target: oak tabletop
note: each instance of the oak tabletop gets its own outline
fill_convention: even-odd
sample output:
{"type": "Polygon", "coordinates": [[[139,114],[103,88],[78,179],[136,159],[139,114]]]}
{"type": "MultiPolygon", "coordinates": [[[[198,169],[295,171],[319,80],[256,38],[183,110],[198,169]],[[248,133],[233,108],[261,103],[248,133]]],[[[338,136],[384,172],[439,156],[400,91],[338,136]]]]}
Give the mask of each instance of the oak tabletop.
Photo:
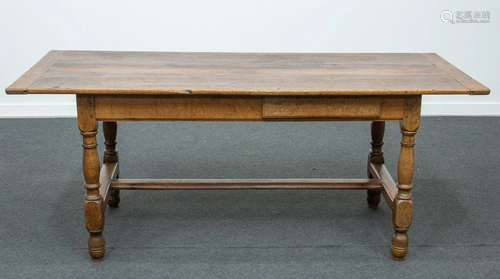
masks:
{"type": "Polygon", "coordinates": [[[7,94],[147,94],[264,95],[398,95],[443,94],[469,94],[474,95],[489,94],[489,89],[464,73],[436,54],[432,53],[226,53],[184,52],[129,52],[107,51],[67,51],[53,50],[48,53],[36,64],[5,90],[7,94]]]}

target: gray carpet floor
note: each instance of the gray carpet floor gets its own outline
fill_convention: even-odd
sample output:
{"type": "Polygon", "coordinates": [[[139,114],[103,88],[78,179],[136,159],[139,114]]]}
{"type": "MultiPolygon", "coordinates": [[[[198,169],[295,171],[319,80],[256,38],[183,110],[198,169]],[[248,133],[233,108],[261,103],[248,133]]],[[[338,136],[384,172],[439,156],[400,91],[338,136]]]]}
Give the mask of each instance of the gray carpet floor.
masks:
{"type": "MultiPolygon", "coordinates": [[[[120,208],[106,211],[105,235],[107,244],[105,261],[92,263],[87,252],[87,234],[83,219],[83,179],[81,171],[81,140],[75,119],[0,119],[0,278],[9,278],[332,278],[500,278],[500,205],[499,182],[500,118],[425,117],[417,134],[413,224],[409,232],[410,249],[405,262],[393,262],[390,252],[392,230],[391,213],[384,200],[377,211],[367,208],[364,191],[291,190],[231,191],[122,191],[120,208]]],[[[258,178],[365,177],[367,152],[369,148],[369,122],[339,123],[318,122],[304,123],[224,123],[171,122],[167,123],[119,123],[118,145],[121,162],[121,178],[258,178]]],[[[395,175],[400,136],[398,122],[388,122],[384,147],[388,169],[395,175]]]]}

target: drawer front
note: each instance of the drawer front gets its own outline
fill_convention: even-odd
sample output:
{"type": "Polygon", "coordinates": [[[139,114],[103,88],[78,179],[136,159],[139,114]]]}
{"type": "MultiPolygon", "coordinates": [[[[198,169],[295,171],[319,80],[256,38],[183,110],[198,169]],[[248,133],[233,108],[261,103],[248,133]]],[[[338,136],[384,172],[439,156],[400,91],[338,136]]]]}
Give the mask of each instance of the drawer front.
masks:
{"type": "Polygon", "coordinates": [[[381,116],[381,99],[374,97],[366,97],[362,98],[356,97],[264,97],[262,114],[263,118],[352,118],[356,117],[377,118],[381,116]]]}

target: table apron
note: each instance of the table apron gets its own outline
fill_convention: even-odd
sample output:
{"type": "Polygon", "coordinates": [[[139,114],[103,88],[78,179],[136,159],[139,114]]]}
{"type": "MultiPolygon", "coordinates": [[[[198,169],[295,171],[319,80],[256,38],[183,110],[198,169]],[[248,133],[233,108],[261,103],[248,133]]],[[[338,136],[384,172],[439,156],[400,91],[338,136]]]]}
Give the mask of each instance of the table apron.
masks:
{"type": "Polygon", "coordinates": [[[355,96],[303,96],[299,97],[259,96],[162,96],[154,95],[94,95],[95,101],[95,111],[96,119],[100,121],[193,121],[331,121],[354,120],[401,120],[403,116],[403,105],[405,96],[367,96],[363,97],[355,96]]]}

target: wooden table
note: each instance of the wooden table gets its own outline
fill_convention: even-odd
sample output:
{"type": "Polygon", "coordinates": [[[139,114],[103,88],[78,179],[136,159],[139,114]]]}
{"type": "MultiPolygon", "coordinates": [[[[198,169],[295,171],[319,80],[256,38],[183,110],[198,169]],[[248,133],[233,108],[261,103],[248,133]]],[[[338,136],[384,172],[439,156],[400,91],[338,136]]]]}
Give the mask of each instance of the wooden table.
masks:
{"type": "Polygon", "coordinates": [[[90,235],[88,244],[90,256],[96,261],[102,260],[105,252],[105,243],[103,233],[106,206],[117,207],[120,200],[120,190],[141,189],[167,190],[173,189],[366,189],[368,205],[377,209],[382,194],[392,211],[394,231],[391,249],[394,259],[402,261],[407,253],[408,243],[407,232],[412,221],[412,198],[415,136],[420,122],[421,96],[425,94],[489,94],[490,90],[434,53],[378,54],[296,54],[266,53],[204,53],[51,51],[6,90],[7,94],[76,94],[79,128],[83,137],[83,169],[86,192],[84,200],[85,223],[90,235]],[[339,121],[352,120],[371,121],[371,148],[368,155],[368,178],[354,179],[281,179],[237,180],[177,179],[145,180],[119,179],[119,159],[116,147],[117,121],[151,121],[339,121]],[[396,184],[384,166],[383,143],[385,121],[400,121],[402,137],[396,184]],[[96,138],[98,121],[102,121],[105,140],[105,148],[102,168],[99,161],[96,138]]]}

